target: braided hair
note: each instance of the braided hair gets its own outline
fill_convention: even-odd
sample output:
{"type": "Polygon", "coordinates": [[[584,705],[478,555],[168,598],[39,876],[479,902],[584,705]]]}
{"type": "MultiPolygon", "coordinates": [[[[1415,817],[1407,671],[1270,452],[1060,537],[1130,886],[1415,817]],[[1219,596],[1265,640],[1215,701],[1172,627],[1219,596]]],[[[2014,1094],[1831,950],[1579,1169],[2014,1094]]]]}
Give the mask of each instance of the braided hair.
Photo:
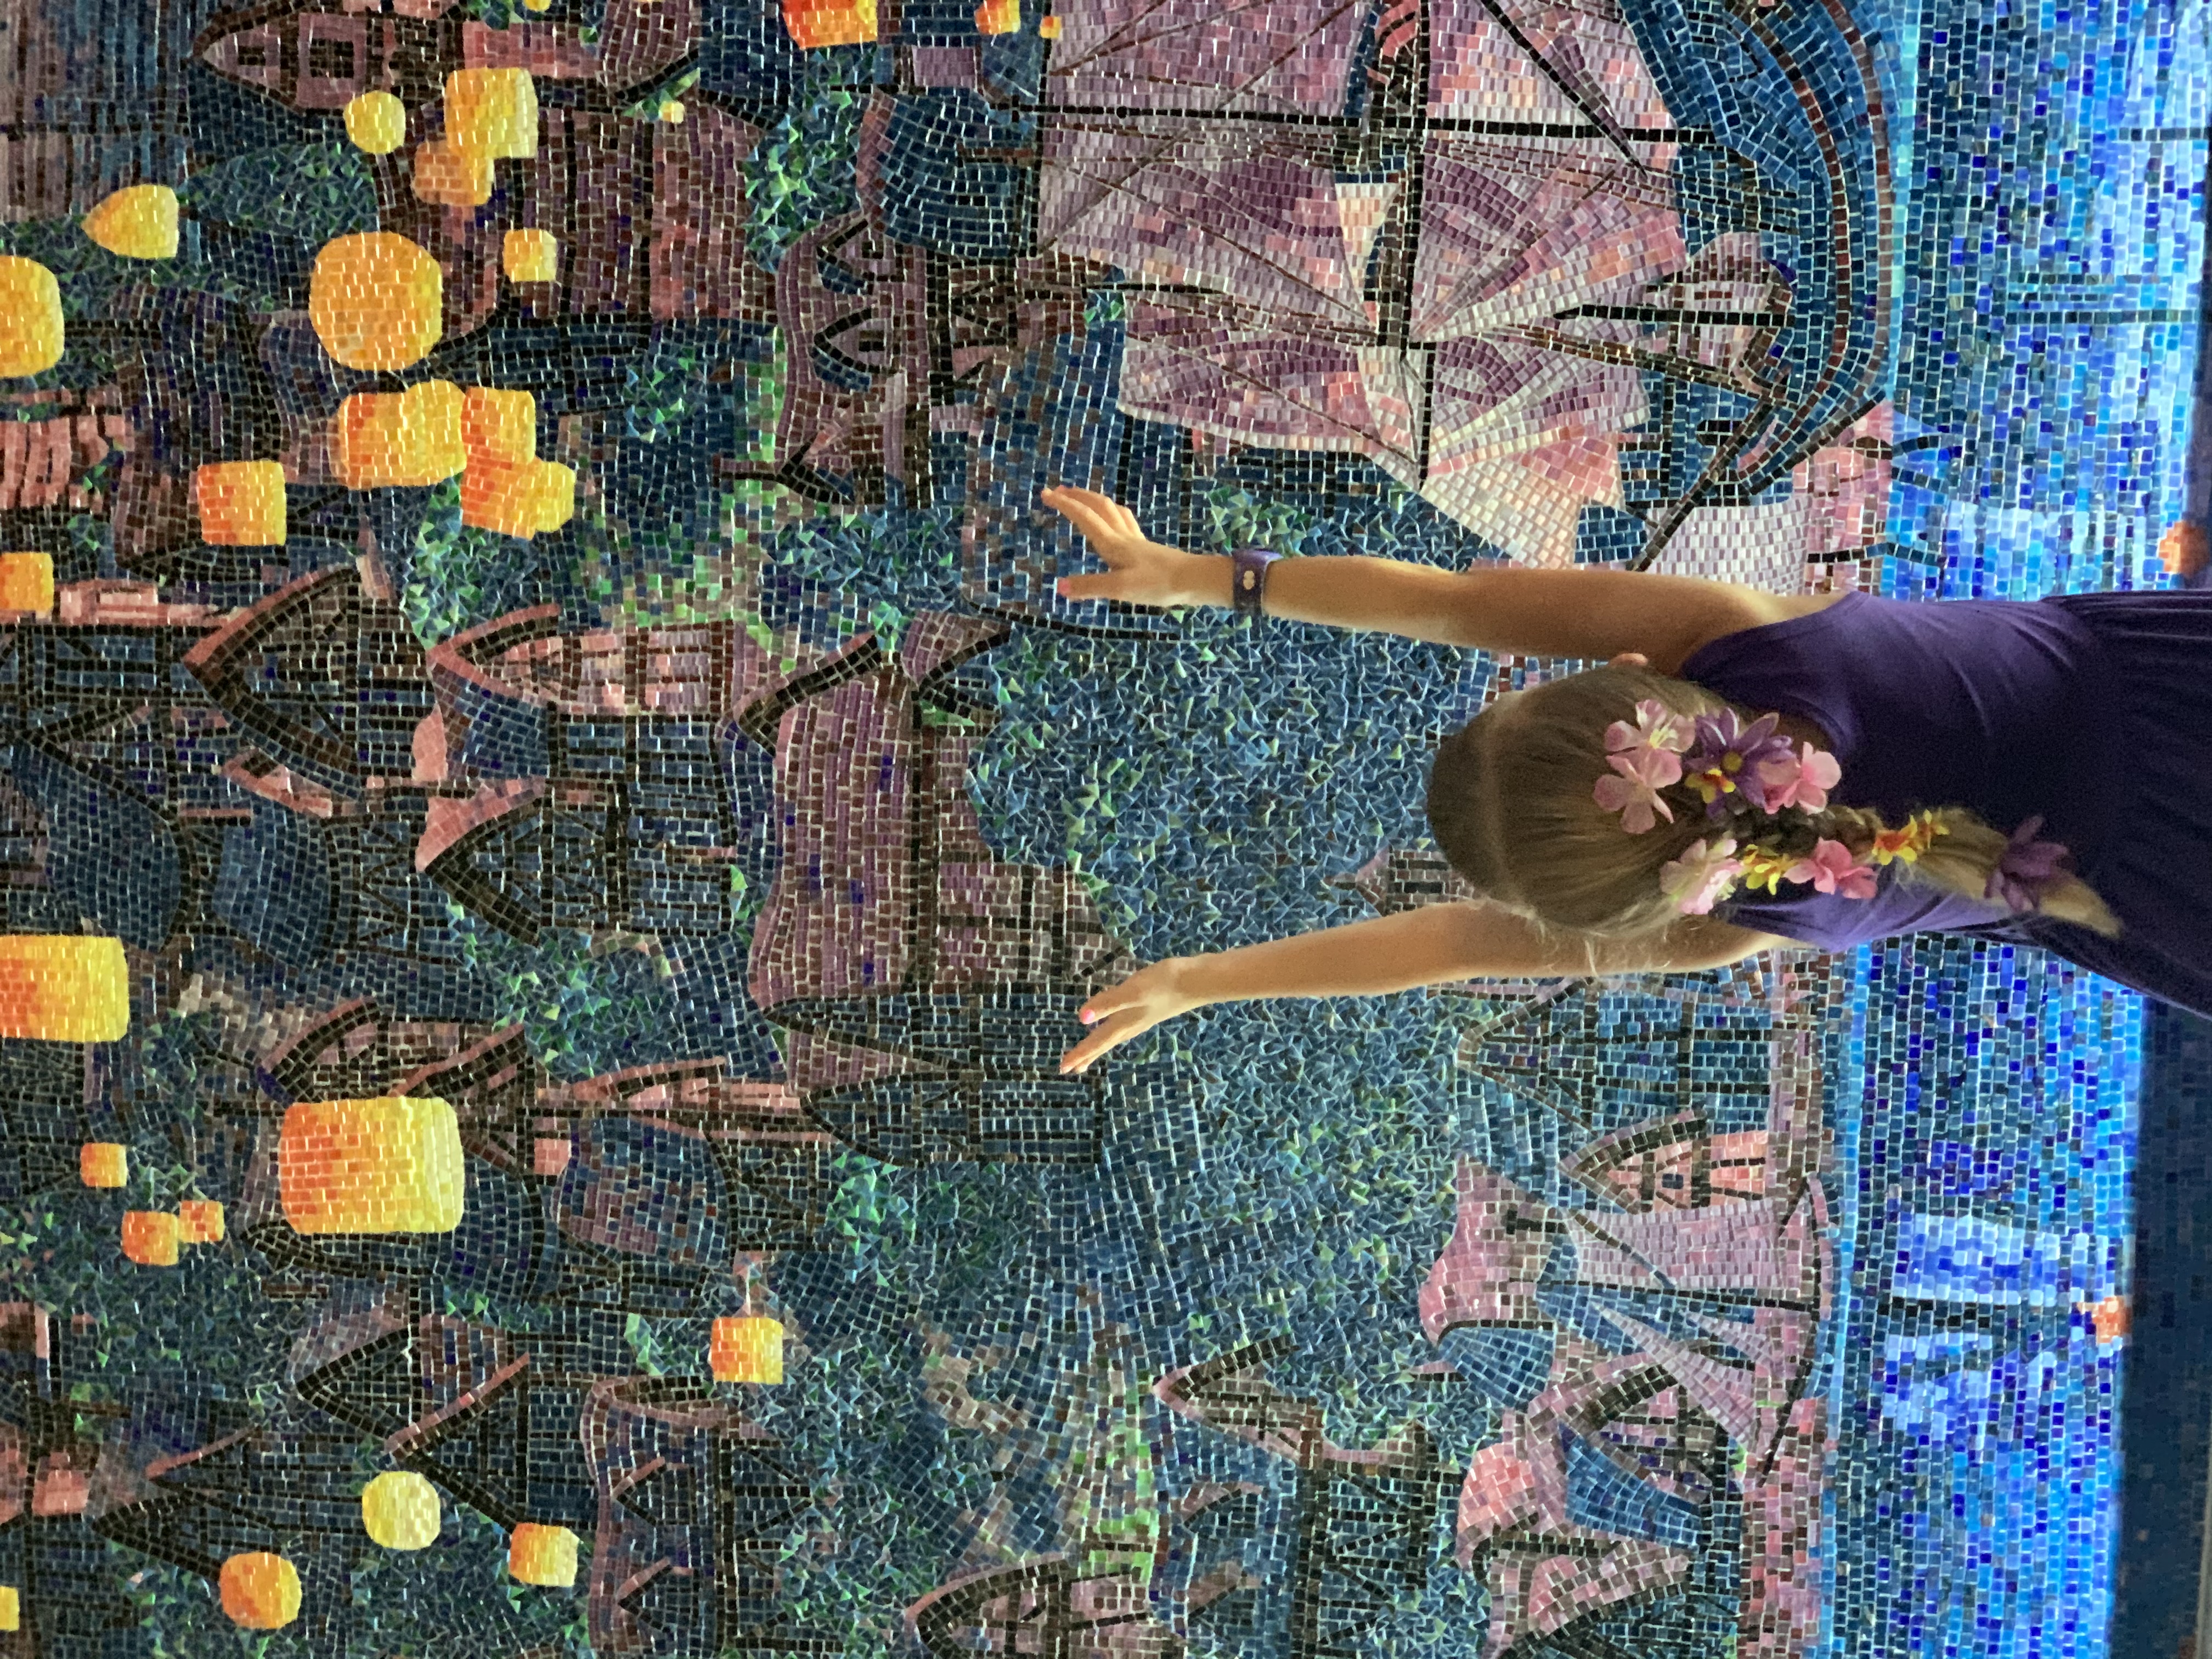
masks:
{"type": "MultiPolygon", "coordinates": [[[[1604,666],[1547,683],[1488,708],[1440,745],[1428,782],[1427,811],[1432,836],[1452,866],[1492,901],[1539,923],[1601,938],[1625,938],[1657,932],[1680,921],[1682,908],[1665,891],[1665,867],[1695,854],[1717,830],[1696,791],[1686,784],[1662,792],[1674,810],[1645,834],[1624,834],[1622,817],[1594,799],[1593,784],[1607,772],[1606,733],[1612,722],[1634,721],[1639,702],[1656,702],[1686,722],[1731,711],[1732,706],[1698,685],[1642,668],[1604,666]]],[[[1725,831],[1741,841],[1747,884],[1772,888],[1824,841],[1838,842],[1858,860],[1905,861],[1904,879],[1979,900],[1989,896],[2011,839],[1965,807],[1948,806],[1917,814],[1909,824],[1890,825],[1876,812],[1831,801],[1821,807],[1739,816],[1725,831]]],[[[2079,878],[2062,872],[2038,885],[2037,912],[2111,936],[2120,926],[2099,895],[2079,878]]]]}

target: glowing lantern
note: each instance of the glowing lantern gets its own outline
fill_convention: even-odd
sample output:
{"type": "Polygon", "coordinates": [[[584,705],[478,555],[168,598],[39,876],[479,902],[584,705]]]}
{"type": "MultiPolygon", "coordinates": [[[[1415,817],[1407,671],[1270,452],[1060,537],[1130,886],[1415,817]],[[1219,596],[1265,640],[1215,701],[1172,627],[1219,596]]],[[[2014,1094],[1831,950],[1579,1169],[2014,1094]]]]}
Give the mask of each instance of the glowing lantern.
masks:
{"type": "Polygon", "coordinates": [[[332,358],[344,367],[368,371],[402,370],[419,361],[442,337],[442,274],[435,258],[410,240],[390,232],[371,232],[337,237],[318,252],[310,278],[309,316],[319,339],[332,358]]]}
{"type": "Polygon", "coordinates": [[[1018,32],[1021,25],[1020,0],[982,0],[975,8],[974,21],[979,33],[988,35],[1006,34],[1018,32]]]}
{"type": "Polygon", "coordinates": [[[795,45],[804,49],[875,42],[878,38],[877,0],[782,0],[785,26],[795,45]]]}
{"type": "Polygon", "coordinates": [[[558,275],[558,240],[550,231],[525,228],[507,230],[502,241],[502,266],[507,279],[516,282],[554,282],[558,275]]]}
{"type": "Polygon", "coordinates": [[[534,396],[527,391],[506,391],[475,386],[466,392],[462,404],[461,430],[468,465],[473,468],[488,461],[526,462],[535,459],[536,410],[534,396]]]}
{"type": "Polygon", "coordinates": [[[538,532],[558,530],[573,516],[574,500],[574,471],[559,463],[534,459],[520,463],[490,460],[471,465],[463,477],[461,490],[462,521],[466,525],[526,539],[538,532]]]}
{"type": "Polygon", "coordinates": [[[0,935],[0,1036],[68,1042],[102,1042],[119,1040],[128,1030],[130,976],[119,939],[86,936],[0,935]]]}
{"type": "Polygon", "coordinates": [[[222,1242],[226,1235],[224,1206],[218,1200],[189,1200],[180,1202],[179,1208],[179,1237],[184,1244],[195,1244],[222,1242]]]}
{"type": "Polygon", "coordinates": [[[251,1630],[272,1630],[284,1627],[297,1617],[302,1598],[300,1580],[295,1565],[283,1556],[264,1552],[234,1554],[223,1561],[219,1577],[220,1597],[224,1612],[235,1624],[251,1630]]]}
{"type": "Polygon", "coordinates": [[[775,1384],[784,1382],[783,1355],[784,1326],[772,1317],[718,1317],[711,1327],[709,1366],[716,1382],[775,1384]]]}
{"type": "Polygon", "coordinates": [[[52,556],[42,552],[0,553],[0,611],[42,615],[50,614],[53,608],[55,586],[52,556]]]}
{"type": "Polygon", "coordinates": [[[664,100],[659,106],[659,116],[662,122],[672,125],[680,124],[685,118],[686,110],[682,102],[675,100],[664,100]]]}
{"type": "Polygon", "coordinates": [[[133,1262],[149,1267],[175,1267],[179,1258],[180,1232],[179,1217],[166,1212],[133,1211],[125,1212],[121,1224],[121,1247],[125,1256],[133,1262]]]}
{"type": "Polygon", "coordinates": [[[463,1212],[464,1161],[455,1113],[443,1099],[387,1098],[295,1103],[288,1109],[281,1132],[278,1158],[280,1197],[288,1221],[301,1234],[447,1232],[458,1225],[463,1212]]]}
{"type": "Polygon", "coordinates": [[[436,1489],[428,1479],[411,1471],[384,1473],[370,1481],[362,1494],[363,1524],[371,1540],[384,1548],[404,1551],[422,1550],[436,1541],[442,1526],[441,1503],[436,1489]]]}
{"type": "Polygon", "coordinates": [[[535,1523],[518,1523],[511,1534],[508,1563],[509,1575],[521,1583],[544,1587],[564,1588],[573,1587],[577,1575],[580,1541],[576,1534],[566,1528],[535,1523]]]}
{"type": "Polygon", "coordinates": [[[344,399],[334,420],[331,459],[334,475],[348,489],[425,485],[447,479],[461,471],[467,459],[463,446],[463,397],[459,388],[450,382],[434,380],[395,393],[356,393],[344,399]]]}
{"type": "Polygon", "coordinates": [[[344,106],[343,118],[348,137],[361,149],[371,155],[387,155],[404,143],[407,117],[404,105],[395,94],[379,89],[357,95],[344,106]]]}
{"type": "Polygon", "coordinates": [[[15,1632],[21,1629],[21,1609],[19,1591],[15,1587],[0,1587],[0,1632],[15,1632]]]}
{"type": "Polygon", "coordinates": [[[1040,21],[1038,32],[1041,37],[1048,40],[1058,40],[1061,33],[1061,19],[1056,15],[1048,16],[1040,21]]]}
{"type": "Polygon", "coordinates": [[[15,256],[0,256],[0,376],[25,376],[41,373],[58,363],[64,353],[64,325],[58,282],[52,271],[32,260],[15,256]]]}
{"type": "Polygon", "coordinates": [[[128,186],[112,192],[88,213],[82,223],[87,237],[106,251],[124,258],[152,260],[173,258],[179,247],[179,204],[173,189],[159,184],[128,186]]]}
{"type": "Polygon", "coordinates": [[[129,1149],[123,1144],[88,1142],[80,1146],[80,1180],[84,1188],[100,1189],[117,1189],[128,1185],[129,1149]]]}
{"type": "Polygon", "coordinates": [[[285,477],[282,465],[274,461],[204,463],[195,471],[193,493],[204,540],[211,545],[282,546],[287,538],[285,477]]]}
{"type": "Polygon", "coordinates": [[[489,200],[494,178],[493,158],[483,152],[461,149],[446,139],[432,139],[417,146],[413,157],[412,191],[418,200],[446,206],[481,206],[489,200]]]}
{"type": "Polygon", "coordinates": [[[458,149],[491,159],[523,159],[535,156],[538,149],[538,109],[532,76],[525,68],[477,68],[456,70],[447,76],[445,84],[445,121],[447,143],[458,149]]]}

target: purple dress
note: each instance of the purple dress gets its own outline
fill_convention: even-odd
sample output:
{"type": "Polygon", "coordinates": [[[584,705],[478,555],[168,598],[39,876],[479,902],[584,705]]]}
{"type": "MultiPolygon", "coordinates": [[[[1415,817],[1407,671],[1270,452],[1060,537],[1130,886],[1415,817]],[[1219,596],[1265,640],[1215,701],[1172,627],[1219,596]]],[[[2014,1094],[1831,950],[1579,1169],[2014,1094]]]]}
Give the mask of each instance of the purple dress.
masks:
{"type": "Polygon", "coordinates": [[[1875,898],[1856,902],[1801,888],[1722,905],[1717,913],[1737,925],[1834,950],[1912,930],[1952,930],[2040,946],[2123,984],[2197,1012],[2212,1015],[2212,592],[2157,591],[2060,596],[2041,601],[1900,602],[1854,593],[1811,615],[1745,630],[1709,643],[1684,665],[1683,677],[1753,713],[1777,710],[1813,722],[1830,736],[1843,775],[1836,799],[1878,811],[1893,823],[1919,807],[1964,805],[2008,833],[2037,814],[2124,925],[2118,938],[1951,895],[1886,869],[1875,898]]]}

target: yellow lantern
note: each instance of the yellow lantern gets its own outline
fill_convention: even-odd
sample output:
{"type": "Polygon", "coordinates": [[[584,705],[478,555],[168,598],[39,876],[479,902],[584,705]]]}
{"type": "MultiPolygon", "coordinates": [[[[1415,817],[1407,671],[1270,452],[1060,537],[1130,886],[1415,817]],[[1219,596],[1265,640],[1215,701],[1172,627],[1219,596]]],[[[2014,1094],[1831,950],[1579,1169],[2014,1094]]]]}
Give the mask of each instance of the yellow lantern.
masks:
{"type": "Polygon", "coordinates": [[[180,1231],[179,1217],[166,1212],[133,1211],[125,1212],[121,1223],[121,1246],[125,1257],[137,1264],[153,1267],[173,1267],[179,1259],[180,1231]]]}
{"type": "Polygon", "coordinates": [[[442,1525],[441,1504],[437,1489],[422,1475],[409,1471],[394,1471],[378,1475],[364,1489],[362,1499],[364,1528],[374,1542],[383,1547],[400,1551],[422,1550],[436,1541],[442,1525]]]}
{"type": "Polygon", "coordinates": [[[281,1131],[278,1157],[280,1200],[289,1224],[300,1234],[450,1232],[462,1218],[465,1168],[455,1113],[443,1099],[387,1098],[295,1103],[288,1109],[281,1131]]]}
{"type": "Polygon", "coordinates": [[[0,1587],[0,1632],[15,1632],[21,1629],[21,1608],[19,1590],[14,1587],[0,1587]]]}
{"type": "Polygon", "coordinates": [[[85,936],[0,935],[0,1036],[67,1042],[103,1042],[118,1040],[127,1032],[129,1018],[129,972],[119,939],[85,936]]]}
{"type": "Polygon", "coordinates": [[[179,1236],[182,1243],[188,1244],[222,1243],[226,1236],[225,1209],[220,1201],[206,1200],[190,1200],[180,1202],[179,1208],[179,1236]]]}
{"type": "Polygon", "coordinates": [[[580,1539],[568,1528],[535,1523],[519,1523],[511,1534],[508,1565],[509,1575],[521,1583],[550,1588],[572,1588],[577,1577],[580,1539]]]}
{"type": "Polygon", "coordinates": [[[392,232],[370,232],[335,238],[317,254],[310,277],[309,316],[318,337],[331,357],[345,367],[367,371],[387,371],[408,368],[428,352],[442,336],[442,272],[436,260],[416,243],[392,232]]]}
{"type": "Polygon", "coordinates": [[[0,376],[27,376],[44,372],[59,362],[64,349],[64,325],[58,281],[51,270],[29,258],[0,255],[0,376]]]}
{"type": "Polygon", "coordinates": [[[538,108],[531,73],[525,68],[472,68],[451,72],[445,82],[445,124],[447,141],[457,149],[492,159],[526,159],[538,154],[538,108]]]}
{"type": "Polygon", "coordinates": [[[348,137],[363,152],[379,155],[391,153],[404,142],[407,120],[405,109],[399,98],[386,91],[374,90],[355,96],[344,107],[343,118],[348,137]]]}
{"type": "Polygon", "coordinates": [[[1020,0],[981,0],[975,11],[974,21],[978,32],[988,36],[1017,33],[1021,26],[1020,0]]]}
{"type": "Polygon", "coordinates": [[[286,1558],[268,1552],[234,1554],[223,1562],[219,1577],[220,1597],[224,1612],[237,1626],[252,1630],[276,1630],[288,1625],[298,1616],[301,1601],[301,1587],[296,1569],[286,1558]]]}
{"type": "Polygon", "coordinates": [[[463,445],[463,395],[452,382],[434,380],[396,393],[354,393],[343,400],[332,424],[331,463],[337,480],[348,489],[425,485],[447,479],[462,470],[466,458],[463,445]]]}
{"type": "Polygon", "coordinates": [[[287,538],[285,477],[282,465],[275,461],[204,463],[194,472],[193,492],[203,540],[212,545],[282,546],[287,538]]]}
{"type": "Polygon", "coordinates": [[[179,247],[179,204],[173,189],[159,184],[128,186],[112,192],[87,214],[82,226],[89,239],[108,252],[125,258],[153,260],[174,258],[179,247]]]}
{"type": "Polygon", "coordinates": [[[418,145],[414,155],[412,188],[417,200],[446,206],[480,206],[489,201],[494,179],[493,157],[486,151],[461,149],[448,139],[433,139],[418,145]]]}
{"type": "Polygon", "coordinates": [[[686,114],[685,107],[680,100],[666,100],[662,102],[659,109],[659,117],[661,121],[672,125],[681,124],[686,114]]]}
{"type": "Polygon", "coordinates": [[[52,612],[55,588],[52,556],[41,551],[0,553],[0,611],[44,616],[52,612]]]}
{"type": "Polygon", "coordinates": [[[513,282],[548,283],[558,279],[558,240],[552,232],[541,229],[522,228],[506,231],[502,243],[502,266],[507,277],[513,282]]]}
{"type": "Polygon", "coordinates": [[[878,39],[877,0],[783,0],[783,15],[787,30],[796,45],[804,49],[872,43],[878,39]]]}
{"type": "Polygon", "coordinates": [[[778,1320],[767,1317],[717,1317],[711,1328],[709,1360],[712,1375],[718,1382],[776,1384],[784,1382],[783,1353],[785,1328],[778,1320]]]}
{"type": "Polygon", "coordinates": [[[118,1189],[128,1185],[129,1149],[123,1144],[88,1142],[80,1146],[80,1181],[85,1188],[97,1189],[118,1189]]]}

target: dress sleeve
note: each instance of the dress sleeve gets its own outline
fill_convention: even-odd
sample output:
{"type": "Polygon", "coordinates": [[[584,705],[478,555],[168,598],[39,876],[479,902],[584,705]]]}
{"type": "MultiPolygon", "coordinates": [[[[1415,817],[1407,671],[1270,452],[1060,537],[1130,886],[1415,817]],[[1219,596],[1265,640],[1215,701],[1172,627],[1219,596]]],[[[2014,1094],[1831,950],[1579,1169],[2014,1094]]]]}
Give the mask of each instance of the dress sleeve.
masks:
{"type": "Polygon", "coordinates": [[[1786,891],[1778,896],[1759,895],[1717,906],[1722,919],[1741,927],[1787,938],[1827,951],[1842,951],[1875,939],[1915,932],[1981,930],[2010,922],[2012,915],[2002,904],[1975,900],[1901,877],[1899,866],[1883,872],[1880,888],[1872,900],[1854,900],[1807,890],[1786,891]]]}

